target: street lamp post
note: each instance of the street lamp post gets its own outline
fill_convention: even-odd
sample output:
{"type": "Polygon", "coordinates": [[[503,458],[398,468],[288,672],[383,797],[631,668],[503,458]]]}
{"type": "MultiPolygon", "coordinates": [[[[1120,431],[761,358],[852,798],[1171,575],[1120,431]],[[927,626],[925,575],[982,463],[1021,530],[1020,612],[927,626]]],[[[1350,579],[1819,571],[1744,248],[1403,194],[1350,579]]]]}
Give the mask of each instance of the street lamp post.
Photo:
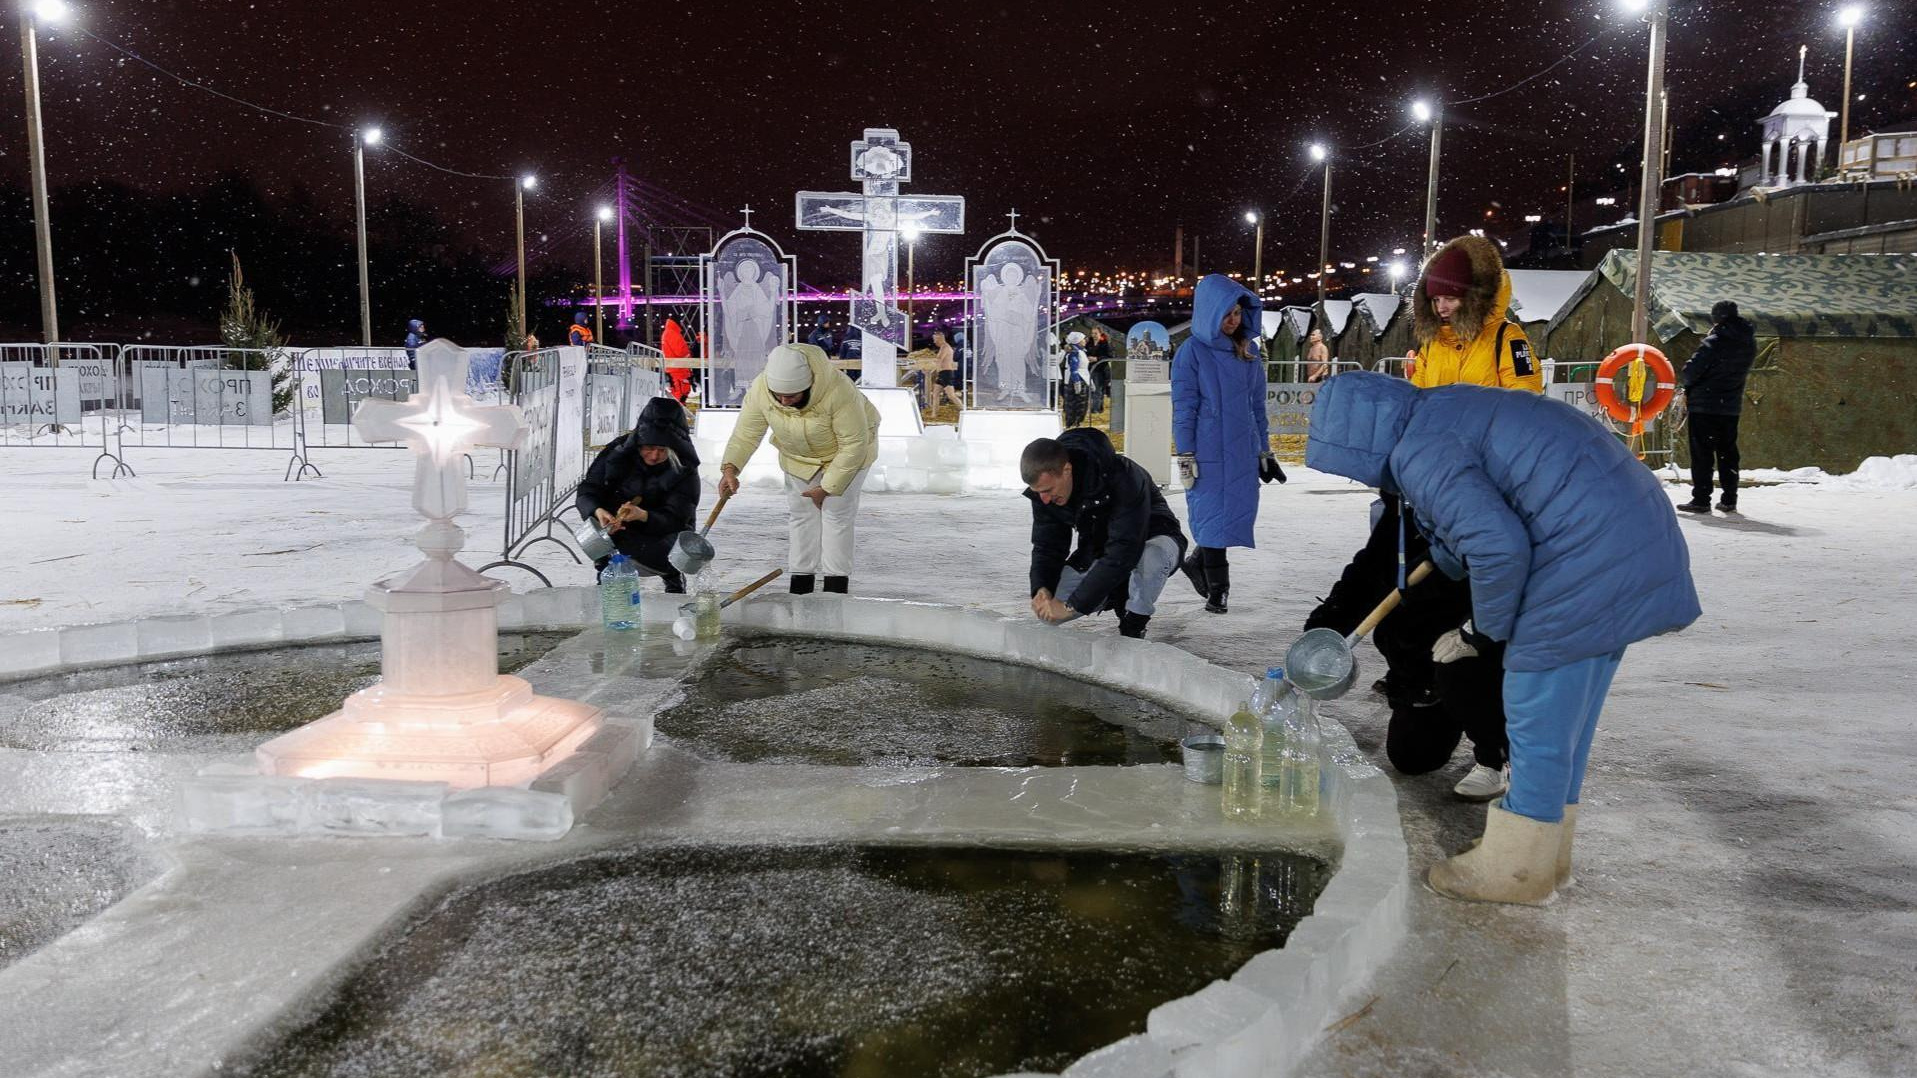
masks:
{"type": "Polygon", "coordinates": [[[608,206],[601,206],[597,209],[594,224],[594,237],[593,252],[594,274],[593,295],[594,301],[595,341],[603,345],[603,302],[601,241],[603,224],[612,218],[613,210],[608,206]]]}
{"type": "Polygon", "coordinates": [[[1320,253],[1318,261],[1318,305],[1322,308],[1325,302],[1327,286],[1326,267],[1328,260],[1329,218],[1331,203],[1331,167],[1327,148],[1321,144],[1313,143],[1310,148],[1311,158],[1324,164],[1320,238],[1320,253]]]}
{"type": "Polygon", "coordinates": [[[32,199],[34,212],[43,337],[47,344],[59,341],[59,333],[51,241],[49,204],[38,70],[36,25],[41,22],[58,22],[66,16],[68,7],[60,0],[40,0],[29,6],[23,6],[20,13],[32,199]]]}
{"type": "Polygon", "coordinates": [[[527,173],[516,182],[515,191],[517,274],[517,312],[521,334],[529,333],[527,322],[527,292],[523,197],[525,191],[533,189],[536,185],[536,176],[527,173]]]}
{"type": "Polygon", "coordinates": [[[370,290],[363,159],[363,148],[367,145],[377,145],[383,136],[378,126],[353,132],[353,144],[360,310],[363,346],[371,348],[370,290]]]}
{"type": "Polygon", "coordinates": [[[1436,236],[1438,183],[1440,168],[1442,128],[1443,122],[1441,105],[1432,105],[1420,100],[1413,103],[1412,110],[1415,120],[1431,123],[1431,133],[1427,193],[1424,228],[1425,239],[1423,253],[1427,256],[1438,246],[1436,236]]]}
{"type": "Polygon", "coordinates": [[[1841,9],[1838,18],[1846,33],[1846,44],[1842,103],[1840,107],[1840,137],[1838,145],[1838,168],[1841,173],[1843,165],[1843,148],[1848,139],[1848,117],[1851,103],[1852,61],[1855,29],[1864,16],[1864,7],[1854,4],[1841,9]]]}
{"type": "Polygon", "coordinates": [[[1262,296],[1262,252],[1264,225],[1263,215],[1255,211],[1246,211],[1245,218],[1247,222],[1255,225],[1254,264],[1252,279],[1254,293],[1262,296]]]}
{"type": "Polygon", "coordinates": [[[907,305],[907,319],[905,325],[903,347],[905,353],[909,354],[912,350],[912,341],[914,324],[915,274],[915,260],[916,244],[922,233],[922,229],[915,225],[905,225],[900,231],[908,246],[908,281],[906,297],[907,305]]]}
{"type": "Polygon", "coordinates": [[[1668,13],[1663,0],[1625,0],[1626,10],[1644,12],[1650,25],[1649,59],[1644,114],[1643,158],[1639,192],[1637,262],[1632,330],[1633,341],[1649,344],[1649,296],[1657,210],[1660,203],[1662,143],[1661,100],[1663,92],[1664,60],[1668,13]]]}

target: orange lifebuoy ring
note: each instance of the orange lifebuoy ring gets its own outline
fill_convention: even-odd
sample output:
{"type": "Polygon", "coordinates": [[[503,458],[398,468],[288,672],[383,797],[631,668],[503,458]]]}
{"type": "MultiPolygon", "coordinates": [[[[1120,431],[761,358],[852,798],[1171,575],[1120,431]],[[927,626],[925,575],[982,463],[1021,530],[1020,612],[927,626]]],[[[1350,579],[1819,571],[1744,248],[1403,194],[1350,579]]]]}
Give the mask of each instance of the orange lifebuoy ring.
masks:
{"type": "Polygon", "coordinates": [[[1676,388],[1675,370],[1667,357],[1658,349],[1649,345],[1629,344],[1614,350],[1601,362],[1596,375],[1595,394],[1598,401],[1614,420],[1633,424],[1633,433],[1640,432],[1644,423],[1664,411],[1674,399],[1676,388]],[[1649,397],[1645,400],[1643,374],[1633,375],[1628,393],[1634,400],[1621,400],[1615,386],[1615,376],[1628,365],[1635,365],[1640,361],[1656,379],[1649,397]]]}

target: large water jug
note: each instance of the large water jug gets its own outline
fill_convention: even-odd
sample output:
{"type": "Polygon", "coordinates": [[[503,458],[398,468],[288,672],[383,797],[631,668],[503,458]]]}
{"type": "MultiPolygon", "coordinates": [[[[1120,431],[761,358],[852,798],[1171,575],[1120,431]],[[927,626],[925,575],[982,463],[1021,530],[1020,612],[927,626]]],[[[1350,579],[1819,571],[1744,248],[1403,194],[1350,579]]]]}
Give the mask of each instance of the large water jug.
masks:
{"type": "Polygon", "coordinates": [[[641,585],[636,565],[625,554],[614,554],[601,576],[600,585],[603,624],[608,630],[622,631],[635,629],[640,625],[641,585]]]}

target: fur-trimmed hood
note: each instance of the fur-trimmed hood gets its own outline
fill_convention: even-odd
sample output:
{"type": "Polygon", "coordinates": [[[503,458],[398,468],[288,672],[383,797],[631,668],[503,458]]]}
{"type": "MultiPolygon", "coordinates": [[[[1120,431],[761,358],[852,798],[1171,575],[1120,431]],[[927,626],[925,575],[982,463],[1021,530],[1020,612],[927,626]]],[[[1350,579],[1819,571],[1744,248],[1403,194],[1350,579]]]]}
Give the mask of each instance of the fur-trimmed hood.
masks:
{"type": "MultiPolygon", "coordinates": [[[[1463,250],[1469,259],[1472,281],[1450,326],[1461,342],[1471,342],[1486,328],[1504,321],[1511,301],[1511,284],[1496,243],[1484,237],[1465,235],[1448,241],[1424,263],[1426,268],[1440,255],[1454,247],[1463,250]]],[[[1444,325],[1435,312],[1426,291],[1425,275],[1423,269],[1412,295],[1415,339],[1421,350],[1437,338],[1444,325]]]]}

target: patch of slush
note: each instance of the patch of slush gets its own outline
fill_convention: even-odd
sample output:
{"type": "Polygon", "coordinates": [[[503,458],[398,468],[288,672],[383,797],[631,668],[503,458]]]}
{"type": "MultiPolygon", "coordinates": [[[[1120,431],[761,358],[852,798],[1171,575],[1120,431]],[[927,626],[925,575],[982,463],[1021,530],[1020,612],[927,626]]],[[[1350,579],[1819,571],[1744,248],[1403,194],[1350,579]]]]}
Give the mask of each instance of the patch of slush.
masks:
{"type": "Polygon", "coordinates": [[[1020,1070],[1058,1070],[1086,1052],[1142,1030],[1150,1008],[1229,974],[1258,952],[1281,944],[1327,881],[1325,865],[1291,855],[1246,856],[1020,852],[977,849],[804,847],[769,849],[657,848],[597,857],[472,888],[451,897],[358,975],[313,1023],[238,1073],[262,1076],[564,1075],[573,1076],[980,1076],[1020,1070]]]}
{"type": "MultiPolygon", "coordinates": [[[[0,686],[0,748],[70,752],[250,752],[264,735],[292,729],[337,710],[346,696],[376,682],[380,667],[380,644],[372,642],[307,646],[229,653],[79,671],[0,686]]],[[[536,661],[570,634],[543,633],[500,636],[500,670],[508,673],[536,661]]]]}
{"type": "Polygon", "coordinates": [[[1040,766],[1142,764],[1174,761],[1183,720],[1175,712],[1126,693],[1038,669],[955,654],[891,646],[802,638],[749,637],[720,649],[687,687],[685,699],[656,717],[657,730],[705,755],[742,762],[805,763],[845,766],[878,765],[1040,766]]]}
{"type": "Polygon", "coordinates": [[[0,967],[4,967],[78,926],[151,878],[157,868],[139,852],[136,835],[123,825],[98,819],[33,817],[29,818],[0,818],[0,967]]]}

